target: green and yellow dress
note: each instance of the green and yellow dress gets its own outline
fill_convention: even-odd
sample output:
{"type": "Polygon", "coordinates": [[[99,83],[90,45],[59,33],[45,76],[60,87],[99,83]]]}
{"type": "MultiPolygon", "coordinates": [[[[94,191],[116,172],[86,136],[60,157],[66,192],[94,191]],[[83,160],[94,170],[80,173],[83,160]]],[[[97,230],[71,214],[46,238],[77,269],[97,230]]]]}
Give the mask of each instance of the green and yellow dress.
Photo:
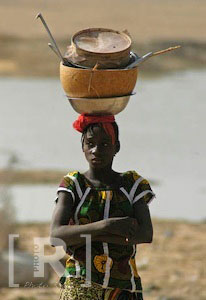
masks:
{"type": "MultiPolygon", "coordinates": [[[[69,246],[68,250],[69,258],[66,263],[66,267],[64,275],[61,279],[64,288],[61,298],[62,300],[73,299],[118,299],[122,289],[127,295],[127,299],[142,299],[142,289],[141,280],[138,274],[135,261],[136,246],[111,244],[103,242],[91,242],[91,278],[92,286],[89,288],[83,287],[81,283],[85,282],[86,274],[86,245],[79,248],[69,246]],[[78,291],[79,295],[74,294],[78,291]],[[92,293],[90,297],[88,293],[92,293]]],[[[57,192],[64,191],[70,193],[73,199],[73,209],[74,213],[73,218],[69,220],[69,225],[76,224],[82,225],[113,217],[122,217],[126,216],[133,217],[133,204],[139,200],[144,199],[148,205],[152,199],[154,194],[147,180],[143,178],[134,171],[128,171],[122,174],[121,186],[115,189],[96,188],[86,179],[84,175],[77,171],[66,174],[63,179],[59,187],[57,192]]]]}

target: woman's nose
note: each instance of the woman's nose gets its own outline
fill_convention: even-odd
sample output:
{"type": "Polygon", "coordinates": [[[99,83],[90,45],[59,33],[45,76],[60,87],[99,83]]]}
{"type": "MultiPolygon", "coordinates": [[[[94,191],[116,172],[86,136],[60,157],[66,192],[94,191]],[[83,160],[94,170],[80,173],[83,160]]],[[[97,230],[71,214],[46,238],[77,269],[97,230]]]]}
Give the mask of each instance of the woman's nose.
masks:
{"type": "Polygon", "coordinates": [[[100,152],[100,147],[97,146],[99,145],[95,145],[91,150],[92,153],[95,154],[100,152]]]}

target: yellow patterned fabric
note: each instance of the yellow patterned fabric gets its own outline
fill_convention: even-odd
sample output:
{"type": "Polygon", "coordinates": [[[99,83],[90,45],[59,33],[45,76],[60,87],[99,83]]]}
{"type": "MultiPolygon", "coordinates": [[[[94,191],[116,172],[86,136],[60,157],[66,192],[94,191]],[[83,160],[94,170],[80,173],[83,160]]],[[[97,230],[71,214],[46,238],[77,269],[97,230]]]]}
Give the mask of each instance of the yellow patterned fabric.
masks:
{"type": "Polygon", "coordinates": [[[91,282],[91,286],[85,286],[85,280],[81,278],[67,278],[65,283],[64,284],[61,289],[60,295],[60,299],[58,300],[143,300],[143,297],[141,292],[137,293],[131,293],[128,291],[124,291],[118,288],[114,289],[103,289],[100,285],[91,282]]]}
{"type": "Polygon", "coordinates": [[[93,283],[92,282],[90,287],[86,287],[82,285],[86,284],[84,279],[76,278],[67,278],[66,282],[64,284],[61,289],[60,299],[58,300],[103,300],[103,291],[102,287],[97,284],[93,283]]]}

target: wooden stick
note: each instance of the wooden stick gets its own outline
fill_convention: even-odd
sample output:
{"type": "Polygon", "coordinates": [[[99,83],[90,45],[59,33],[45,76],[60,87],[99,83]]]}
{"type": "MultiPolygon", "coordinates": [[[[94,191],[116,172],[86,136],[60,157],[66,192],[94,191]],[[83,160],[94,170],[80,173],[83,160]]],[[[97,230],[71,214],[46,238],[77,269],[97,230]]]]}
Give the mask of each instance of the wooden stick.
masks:
{"type": "Polygon", "coordinates": [[[178,46],[170,47],[166,49],[160,51],[154,52],[152,56],[163,54],[170,51],[178,49],[182,46],[179,45],[178,46]]]}

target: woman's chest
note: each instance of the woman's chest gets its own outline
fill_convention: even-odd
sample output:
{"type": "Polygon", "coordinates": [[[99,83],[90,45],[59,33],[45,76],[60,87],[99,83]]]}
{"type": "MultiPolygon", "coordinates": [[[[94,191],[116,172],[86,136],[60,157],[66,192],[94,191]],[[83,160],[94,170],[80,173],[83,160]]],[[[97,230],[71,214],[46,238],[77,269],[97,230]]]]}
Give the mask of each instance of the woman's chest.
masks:
{"type": "Polygon", "coordinates": [[[103,191],[91,189],[90,193],[85,197],[84,201],[78,205],[76,212],[76,219],[78,219],[79,224],[86,224],[113,217],[122,217],[126,216],[133,217],[133,211],[132,206],[128,197],[120,190],[111,190],[103,191]]]}

